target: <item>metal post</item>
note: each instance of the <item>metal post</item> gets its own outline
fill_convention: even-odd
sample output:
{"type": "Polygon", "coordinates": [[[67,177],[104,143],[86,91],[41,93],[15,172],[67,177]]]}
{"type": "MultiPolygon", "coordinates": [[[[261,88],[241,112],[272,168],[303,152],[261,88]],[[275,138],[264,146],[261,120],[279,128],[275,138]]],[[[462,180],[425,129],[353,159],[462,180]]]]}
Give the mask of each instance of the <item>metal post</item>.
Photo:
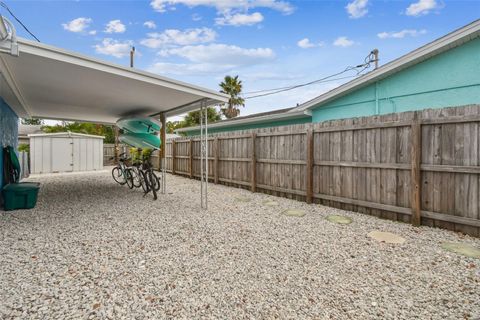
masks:
{"type": "Polygon", "coordinates": [[[201,101],[200,116],[200,143],[201,147],[200,149],[201,153],[200,158],[200,165],[201,195],[201,207],[208,210],[208,115],[207,108],[205,100],[201,101]]]}
{"type": "Polygon", "coordinates": [[[202,103],[204,107],[205,117],[205,209],[208,209],[208,188],[209,168],[209,162],[208,141],[208,108],[205,101],[202,102],[202,103]]]}
{"type": "Polygon", "coordinates": [[[203,207],[203,190],[204,186],[203,179],[203,163],[204,159],[203,144],[203,129],[204,131],[203,124],[203,103],[201,103],[200,110],[200,172],[201,192],[200,196],[201,204],[202,209],[203,207]]]}
{"type": "Polygon", "coordinates": [[[166,167],[165,169],[166,163],[166,118],[164,113],[160,114],[160,119],[162,126],[160,132],[160,136],[161,142],[159,156],[160,161],[160,166],[159,170],[161,170],[161,193],[164,194],[166,193],[166,167]]]}

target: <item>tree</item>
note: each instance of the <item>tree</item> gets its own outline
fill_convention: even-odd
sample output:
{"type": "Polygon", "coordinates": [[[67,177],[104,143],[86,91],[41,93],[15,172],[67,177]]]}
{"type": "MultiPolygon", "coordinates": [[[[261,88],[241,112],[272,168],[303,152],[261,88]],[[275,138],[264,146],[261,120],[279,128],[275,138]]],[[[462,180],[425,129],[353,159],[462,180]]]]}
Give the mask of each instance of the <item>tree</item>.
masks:
{"type": "MultiPolygon", "coordinates": [[[[190,111],[185,117],[181,124],[182,126],[180,127],[188,127],[200,125],[200,111],[190,111]]],[[[221,120],[221,116],[214,107],[208,107],[207,110],[207,117],[208,123],[212,123],[221,120]]]]}
{"type": "Polygon", "coordinates": [[[113,126],[98,124],[91,123],[69,122],[61,122],[63,123],[52,126],[43,126],[42,131],[49,133],[64,132],[69,131],[79,133],[105,136],[104,143],[115,143],[115,135],[114,131],[113,126]]]}
{"type": "Polygon", "coordinates": [[[174,133],[175,130],[183,127],[182,125],[182,121],[168,121],[166,124],[166,133],[174,133]]]}
{"type": "Polygon", "coordinates": [[[27,125],[43,125],[43,120],[41,119],[36,119],[32,118],[26,119],[28,118],[22,118],[21,121],[22,124],[27,125]]]}
{"type": "Polygon", "coordinates": [[[228,75],[224,77],[224,81],[219,84],[221,88],[221,92],[230,95],[229,101],[221,107],[221,111],[226,118],[228,119],[236,117],[240,114],[239,106],[245,107],[245,100],[239,96],[242,90],[242,81],[238,79],[238,75],[234,77],[228,75]]]}

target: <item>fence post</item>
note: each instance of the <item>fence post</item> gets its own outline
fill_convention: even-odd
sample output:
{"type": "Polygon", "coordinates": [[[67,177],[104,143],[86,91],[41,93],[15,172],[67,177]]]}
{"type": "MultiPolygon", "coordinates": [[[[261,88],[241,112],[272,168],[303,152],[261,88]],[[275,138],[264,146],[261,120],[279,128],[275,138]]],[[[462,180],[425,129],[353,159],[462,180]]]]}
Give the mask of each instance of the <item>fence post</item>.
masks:
{"type": "Polygon", "coordinates": [[[306,202],[311,204],[313,199],[313,175],[314,153],[314,137],[312,127],[306,131],[306,202]]]}
{"type": "Polygon", "coordinates": [[[218,184],[219,180],[218,168],[219,160],[219,148],[218,137],[215,137],[214,140],[214,183],[217,184],[218,184]]]}
{"type": "Polygon", "coordinates": [[[171,143],[172,149],[172,174],[176,174],[176,141],[174,140],[173,139],[171,143]]]}
{"type": "Polygon", "coordinates": [[[412,192],[412,212],[411,223],[416,226],[419,226],[421,223],[421,158],[422,150],[421,152],[422,145],[421,126],[421,122],[418,118],[418,112],[415,112],[411,127],[411,135],[412,139],[411,150],[411,170],[412,192]]]}
{"type": "Polygon", "coordinates": [[[252,133],[251,138],[252,143],[251,158],[251,190],[252,192],[256,192],[256,186],[257,182],[256,173],[256,133],[252,133]]]}
{"type": "Polygon", "coordinates": [[[193,146],[192,139],[190,139],[189,142],[189,176],[192,180],[193,176],[193,146]]]}

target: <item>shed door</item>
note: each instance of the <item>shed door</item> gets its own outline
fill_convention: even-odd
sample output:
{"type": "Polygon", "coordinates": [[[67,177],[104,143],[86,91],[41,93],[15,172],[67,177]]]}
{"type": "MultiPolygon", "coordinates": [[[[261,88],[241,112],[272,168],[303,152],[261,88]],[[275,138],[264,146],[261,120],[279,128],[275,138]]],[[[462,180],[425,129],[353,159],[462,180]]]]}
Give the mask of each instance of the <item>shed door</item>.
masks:
{"type": "Polygon", "coordinates": [[[73,170],[73,142],[71,138],[52,138],[52,172],[65,172],[73,170]]]}

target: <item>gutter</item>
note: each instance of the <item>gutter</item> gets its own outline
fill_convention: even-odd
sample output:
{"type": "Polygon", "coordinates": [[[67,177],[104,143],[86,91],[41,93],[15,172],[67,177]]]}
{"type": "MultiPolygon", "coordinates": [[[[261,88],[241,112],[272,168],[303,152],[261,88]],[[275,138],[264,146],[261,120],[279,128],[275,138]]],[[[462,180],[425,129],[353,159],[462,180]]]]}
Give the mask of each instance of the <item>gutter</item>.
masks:
{"type": "MultiPolygon", "coordinates": [[[[208,125],[209,128],[221,128],[246,124],[250,124],[267,122],[281,120],[292,119],[296,119],[305,117],[312,116],[312,111],[308,110],[292,112],[288,112],[278,114],[268,115],[261,116],[227,121],[227,120],[216,122],[208,125]]],[[[200,130],[200,126],[195,126],[193,127],[181,128],[174,131],[175,133],[188,132],[193,131],[200,130]]]]}

